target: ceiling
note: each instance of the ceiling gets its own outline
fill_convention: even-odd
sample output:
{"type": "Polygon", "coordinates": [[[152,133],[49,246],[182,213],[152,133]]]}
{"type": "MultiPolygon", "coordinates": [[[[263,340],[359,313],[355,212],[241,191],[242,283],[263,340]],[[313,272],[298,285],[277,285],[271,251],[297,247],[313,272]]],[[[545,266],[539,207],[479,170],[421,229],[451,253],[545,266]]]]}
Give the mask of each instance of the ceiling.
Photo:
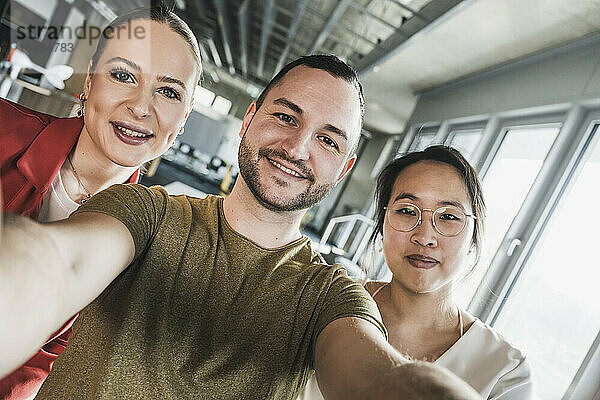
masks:
{"type": "Polygon", "coordinates": [[[232,0],[188,0],[178,12],[196,32],[201,32],[200,45],[206,72],[204,86],[231,99],[238,108],[234,113],[240,114],[259,91],[275,74],[286,63],[303,55],[314,53],[333,53],[352,64],[361,74],[367,74],[385,57],[409,38],[426,27],[461,1],[457,0],[232,0]]]}
{"type": "MultiPolygon", "coordinates": [[[[396,134],[401,132],[414,107],[417,93],[576,39],[600,30],[600,0],[169,0],[176,12],[192,27],[199,39],[205,72],[203,86],[233,101],[232,113],[240,117],[249,103],[282,65],[302,55],[313,53],[334,53],[352,64],[361,75],[367,102],[365,127],[375,133],[396,134]]],[[[133,7],[147,5],[147,0],[114,1],[84,0],[90,4],[105,4],[117,14],[133,7]]]]}

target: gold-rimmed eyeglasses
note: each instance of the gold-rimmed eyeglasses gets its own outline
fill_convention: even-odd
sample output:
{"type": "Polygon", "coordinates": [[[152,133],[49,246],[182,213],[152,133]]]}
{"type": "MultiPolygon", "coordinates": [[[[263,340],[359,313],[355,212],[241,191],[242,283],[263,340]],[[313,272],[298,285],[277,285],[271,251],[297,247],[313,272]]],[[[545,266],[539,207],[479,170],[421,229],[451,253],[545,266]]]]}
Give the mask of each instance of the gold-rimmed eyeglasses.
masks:
{"type": "Polygon", "coordinates": [[[427,211],[432,212],[432,224],[435,230],[443,236],[452,237],[459,235],[464,229],[469,218],[476,219],[475,215],[467,214],[458,207],[451,205],[444,206],[434,209],[420,208],[414,204],[405,202],[406,203],[396,203],[391,206],[385,208],[390,226],[397,231],[408,232],[414,229],[422,223],[422,212],[427,211]]]}

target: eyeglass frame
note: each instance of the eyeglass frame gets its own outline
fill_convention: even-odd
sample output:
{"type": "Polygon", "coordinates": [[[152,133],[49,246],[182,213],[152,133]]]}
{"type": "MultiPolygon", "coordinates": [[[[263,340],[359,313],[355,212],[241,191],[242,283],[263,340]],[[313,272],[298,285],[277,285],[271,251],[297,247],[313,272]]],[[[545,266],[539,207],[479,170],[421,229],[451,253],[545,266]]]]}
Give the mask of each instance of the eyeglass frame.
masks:
{"type": "MultiPolygon", "coordinates": [[[[410,232],[422,224],[423,220],[423,211],[431,211],[431,221],[435,231],[441,235],[447,237],[455,237],[461,234],[467,225],[467,220],[464,225],[459,232],[453,235],[448,235],[441,232],[437,226],[433,217],[436,212],[441,209],[450,206],[441,206],[434,210],[429,208],[424,208],[422,209],[418,206],[412,203],[406,202],[405,201],[397,204],[404,204],[412,206],[419,210],[419,218],[416,224],[411,228],[407,230],[403,230],[397,229],[390,223],[390,227],[395,230],[399,232],[410,232]]],[[[462,210],[459,210],[464,213],[467,218],[477,219],[477,217],[472,214],[469,214],[462,210]]],[[[386,211],[386,217],[388,217],[388,211],[391,207],[386,206],[382,208],[386,211]]]]}

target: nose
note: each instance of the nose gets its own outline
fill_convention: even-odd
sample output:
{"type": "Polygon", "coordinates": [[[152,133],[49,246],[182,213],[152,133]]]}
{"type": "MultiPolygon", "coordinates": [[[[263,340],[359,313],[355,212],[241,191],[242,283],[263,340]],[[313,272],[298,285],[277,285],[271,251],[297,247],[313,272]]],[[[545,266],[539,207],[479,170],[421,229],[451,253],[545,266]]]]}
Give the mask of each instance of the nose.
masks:
{"type": "Polygon", "coordinates": [[[283,141],[281,146],[283,151],[292,159],[301,160],[308,160],[310,156],[309,152],[310,142],[312,135],[312,133],[307,130],[300,131],[296,131],[289,134],[287,136],[283,141]]]}
{"type": "Polygon", "coordinates": [[[137,119],[142,119],[150,115],[150,111],[152,106],[153,94],[146,90],[141,89],[137,90],[127,104],[127,108],[131,115],[137,119]]]}
{"type": "Polygon", "coordinates": [[[428,216],[422,215],[421,220],[417,226],[413,229],[411,239],[412,242],[421,246],[426,247],[435,247],[438,245],[437,238],[437,232],[434,228],[432,218],[428,216]]]}

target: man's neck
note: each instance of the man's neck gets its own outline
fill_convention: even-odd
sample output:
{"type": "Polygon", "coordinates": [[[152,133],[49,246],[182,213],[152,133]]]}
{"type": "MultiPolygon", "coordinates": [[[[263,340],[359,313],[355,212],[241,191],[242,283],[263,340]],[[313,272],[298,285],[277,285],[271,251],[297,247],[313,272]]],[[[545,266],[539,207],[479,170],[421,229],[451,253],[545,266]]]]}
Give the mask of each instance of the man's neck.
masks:
{"type": "Polygon", "coordinates": [[[230,226],[237,232],[266,248],[274,248],[282,246],[300,238],[300,223],[305,211],[287,212],[279,212],[268,210],[256,199],[240,176],[236,182],[231,193],[223,202],[224,215],[230,226]]]}

